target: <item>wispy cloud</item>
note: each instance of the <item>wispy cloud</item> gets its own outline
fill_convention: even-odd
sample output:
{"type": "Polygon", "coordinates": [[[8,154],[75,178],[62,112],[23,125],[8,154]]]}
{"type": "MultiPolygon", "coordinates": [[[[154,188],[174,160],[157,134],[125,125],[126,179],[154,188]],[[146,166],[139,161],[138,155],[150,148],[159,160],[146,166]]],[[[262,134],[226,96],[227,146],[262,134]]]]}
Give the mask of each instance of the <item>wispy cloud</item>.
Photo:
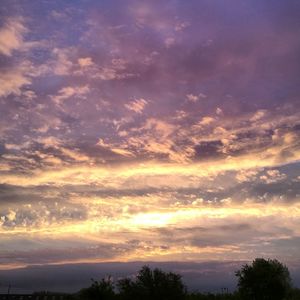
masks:
{"type": "Polygon", "coordinates": [[[90,89],[88,85],[83,85],[85,86],[74,86],[76,87],[68,86],[63,88],[59,90],[57,95],[56,96],[52,96],[53,101],[58,104],[63,103],[61,102],[72,97],[77,98],[85,98],[86,96],[90,91],[90,89]]]}
{"type": "Polygon", "coordinates": [[[131,110],[137,113],[142,113],[145,107],[148,103],[146,100],[141,98],[142,99],[136,99],[126,104],[125,103],[125,107],[129,110],[131,110]]]}
{"type": "Polygon", "coordinates": [[[82,57],[84,58],[79,58],[78,60],[78,64],[82,67],[88,67],[93,65],[93,63],[92,58],[88,57],[82,57]]]}
{"type": "Polygon", "coordinates": [[[24,70],[21,66],[21,68],[17,68],[8,70],[5,71],[0,74],[0,96],[7,96],[11,94],[20,95],[21,93],[21,88],[26,85],[30,85],[31,84],[31,80],[25,73],[24,75],[24,70]]]}
{"type": "Polygon", "coordinates": [[[8,18],[0,29],[0,53],[6,56],[10,56],[12,55],[14,50],[21,50],[25,47],[24,40],[24,34],[28,31],[26,27],[22,23],[21,19],[15,18],[8,18]]]}

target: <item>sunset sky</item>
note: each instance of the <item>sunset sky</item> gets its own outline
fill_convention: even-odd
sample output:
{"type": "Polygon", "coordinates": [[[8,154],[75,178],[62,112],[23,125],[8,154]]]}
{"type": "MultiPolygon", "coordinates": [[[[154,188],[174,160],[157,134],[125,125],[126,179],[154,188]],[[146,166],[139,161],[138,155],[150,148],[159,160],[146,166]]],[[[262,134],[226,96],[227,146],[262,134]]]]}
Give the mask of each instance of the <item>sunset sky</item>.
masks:
{"type": "Polygon", "coordinates": [[[237,263],[252,260],[257,257],[276,258],[293,268],[299,268],[300,258],[300,2],[296,0],[167,0],[163,1],[117,0],[29,1],[2,0],[0,10],[0,270],[54,264],[63,267],[67,264],[147,261],[158,262],[237,263]]]}

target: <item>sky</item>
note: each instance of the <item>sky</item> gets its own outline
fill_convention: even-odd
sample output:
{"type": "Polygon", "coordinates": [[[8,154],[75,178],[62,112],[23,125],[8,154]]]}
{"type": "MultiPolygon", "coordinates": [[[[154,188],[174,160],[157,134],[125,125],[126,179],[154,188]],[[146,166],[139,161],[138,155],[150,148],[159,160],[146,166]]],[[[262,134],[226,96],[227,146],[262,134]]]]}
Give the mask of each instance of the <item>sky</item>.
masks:
{"type": "Polygon", "coordinates": [[[300,72],[300,2],[296,0],[191,0],[187,1],[101,0],[50,1],[2,0],[0,11],[0,274],[54,268],[65,270],[74,266],[116,266],[136,266],[134,262],[152,262],[175,268],[179,262],[182,273],[205,265],[215,272],[224,272],[257,257],[276,258],[288,265],[291,271],[300,273],[300,72]]]}

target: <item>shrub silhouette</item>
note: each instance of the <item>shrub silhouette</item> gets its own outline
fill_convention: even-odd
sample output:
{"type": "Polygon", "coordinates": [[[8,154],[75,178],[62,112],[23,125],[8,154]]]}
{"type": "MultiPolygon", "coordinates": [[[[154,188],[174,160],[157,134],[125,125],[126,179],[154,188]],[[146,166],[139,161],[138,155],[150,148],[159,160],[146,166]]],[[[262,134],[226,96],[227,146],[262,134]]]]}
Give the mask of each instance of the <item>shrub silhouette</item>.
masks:
{"type": "Polygon", "coordinates": [[[252,265],[245,264],[240,270],[235,273],[238,278],[238,287],[240,295],[243,300],[281,300],[286,298],[289,293],[291,289],[291,281],[289,272],[287,267],[282,264],[277,260],[272,260],[270,259],[266,260],[262,258],[258,258],[253,261],[252,265]]]}
{"type": "Polygon", "coordinates": [[[130,278],[123,279],[118,282],[118,286],[120,293],[121,299],[128,300],[154,300],[180,300],[185,298],[186,293],[186,289],[181,279],[180,275],[170,272],[166,273],[159,269],[151,270],[148,266],[144,266],[139,272],[135,280],[129,279],[130,278]]]}

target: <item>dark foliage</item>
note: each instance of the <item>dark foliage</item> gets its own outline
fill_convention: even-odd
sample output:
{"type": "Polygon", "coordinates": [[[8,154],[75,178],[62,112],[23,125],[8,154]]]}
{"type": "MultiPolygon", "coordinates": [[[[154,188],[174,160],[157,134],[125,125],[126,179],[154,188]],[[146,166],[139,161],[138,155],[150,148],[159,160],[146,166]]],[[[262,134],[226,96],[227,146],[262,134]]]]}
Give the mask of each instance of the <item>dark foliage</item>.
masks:
{"type": "Polygon", "coordinates": [[[238,294],[234,293],[234,294],[227,293],[229,294],[211,294],[213,293],[205,294],[197,293],[194,293],[187,295],[186,300],[241,300],[241,299],[238,294]]]}
{"type": "Polygon", "coordinates": [[[121,299],[128,300],[141,300],[139,299],[148,300],[156,299],[159,300],[178,300],[185,299],[186,289],[183,283],[182,284],[181,276],[177,274],[171,272],[167,273],[159,269],[151,270],[148,266],[144,266],[139,272],[135,281],[127,278],[119,281],[118,284],[121,299]]]}
{"type": "MultiPolygon", "coordinates": [[[[213,294],[211,293],[207,294],[197,293],[193,293],[187,294],[186,299],[187,300],[244,300],[246,299],[237,292],[233,293],[223,294],[213,294]]],[[[298,289],[292,289],[289,294],[285,299],[286,300],[300,300],[300,290],[298,289]]]]}
{"type": "Polygon", "coordinates": [[[235,273],[238,278],[238,287],[240,295],[243,300],[281,300],[286,299],[291,291],[291,281],[289,272],[286,266],[285,266],[276,260],[267,260],[260,258],[258,258],[253,261],[252,265],[247,264],[242,267],[243,268],[235,273]]]}
{"type": "Polygon", "coordinates": [[[300,300],[300,289],[293,289],[290,293],[290,297],[289,295],[288,300],[300,300]]]}
{"type": "Polygon", "coordinates": [[[107,279],[101,279],[101,281],[98,281],[92,280],[93,282],[92,284],[89,288],[85,288],[79,291],[78,295],[79,299],[86,300],[110,300],[115,299],[115,295],[113,283],[110,277],[107,279]]]}
{"type": "Polygon", "coordinates": [[[148,266],[144,266],[138,273],[134,279],[130,278],[126,278],[119,280],[115,286],[110,277],[97,281],[93,281],[90,287],[80,290],[71,300],[167,300],[251,300],[300,300],[300,289],[291,289],[291,282],[289,272],[287,268],[276,260],[271,260],[257,259],[250,265],[245,265],[235,274],[238,278],[238,291],[233,293],[210,294],[203,294],[199,292],[187,293],[180,275],[170,272],[165,272],[159,269],[151,270],[148,266]]]}

